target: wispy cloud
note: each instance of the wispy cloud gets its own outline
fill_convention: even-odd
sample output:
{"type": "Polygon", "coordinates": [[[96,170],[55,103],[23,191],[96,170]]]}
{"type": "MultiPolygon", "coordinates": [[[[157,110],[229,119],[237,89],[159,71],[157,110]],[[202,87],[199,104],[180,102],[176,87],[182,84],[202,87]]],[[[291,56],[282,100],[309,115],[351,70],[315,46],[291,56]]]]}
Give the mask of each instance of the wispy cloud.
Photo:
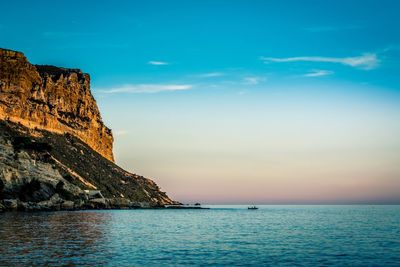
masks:
{"type": "Polygon", "coordinates": [[[199,74],[198,77],[203,78],[207,78],[220,77],[225,75],[225,73],[221,72],[211,72],[209,73],[199,74]]]}
{"type": "Polygon", "coordinates": [[[379,65],[379,60],[376,54],[372,53],[367,53],[360,56],[352,57],[322,57],[314,56],[292,57],[285,58],[265,57],[261,57],[261,60],[265,63],[278,62],[319,62],[336,63],[353,67],[361,69],[368,70],[374,69],[379,65]]]}
{"type": "Polygon", "coordinates": [[[174,91],[178,91],[189,90],[193,88],[193,85],[189,84],[128,84],[122,86],[110,88],[108,89],[100,89],[99,91],[103,93],[111,94],[122,93],[155,93],[169,91],[169,92],[174,91]]]}
{"type": "Polygon", "coordinates": [[[265,77],[253,76],[246,76],[248,77],[244,77],[243,80],[244,84],[251,85],[256,85],[260,83],[261,82],[265,81],[266,79],[265,77]]]}
{"type": "Polygon", "coordinates": [[[148,64],[153,65],[161,66],[162,65],[169,65],[169,63],[164,61],[149,61],[148,64]]]}
{"type": "Polygon", "coordinates": [[[400,49],[400,44],[396,45],[390,45],[381,50],[381,53],[383,53],[395,51],[399,51],[400,49]]]}
{"type": "Polygon", "coordinates": [[[303,75],[305,77],[319,77],[326,76],[334,74],[334,72],[329,70],[312,70],[312,71],[303,75]]]}

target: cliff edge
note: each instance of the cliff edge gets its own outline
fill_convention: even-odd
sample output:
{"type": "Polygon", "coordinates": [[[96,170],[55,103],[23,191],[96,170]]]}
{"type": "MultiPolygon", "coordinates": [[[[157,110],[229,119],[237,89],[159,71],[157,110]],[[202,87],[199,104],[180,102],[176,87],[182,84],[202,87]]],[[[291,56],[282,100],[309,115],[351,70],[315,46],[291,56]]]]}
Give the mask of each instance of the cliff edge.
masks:
{"type": "Polygon", "coordinates": [[[38,128],[57,133],[69,133],[79,138],[104,157],[113,161],[113,155],[112,148],[113,138],[111,130],[103,124],[99,110],[90,90],[90,76],[77,69],[69,69],[52,66],[31,65],[22,53],[10,50],[0,49],[0,118],[19,123],[29,128],[38,128]]]}
{"type": "Polygon", "coordinates": [[[0,210],[21,210],[25,211],[98,208],[127,208],[160,207],[177,203],[170,199],[165,192],[161,191],[154,181],[139,175],[127,172],[114,163],[112,149],[113,136],[110,129],[103,124],[97,104],[90,91],[90,76],[77,69],[68,69],[51,66],[31,65],[22,53],[0,48],[0,210]]]}

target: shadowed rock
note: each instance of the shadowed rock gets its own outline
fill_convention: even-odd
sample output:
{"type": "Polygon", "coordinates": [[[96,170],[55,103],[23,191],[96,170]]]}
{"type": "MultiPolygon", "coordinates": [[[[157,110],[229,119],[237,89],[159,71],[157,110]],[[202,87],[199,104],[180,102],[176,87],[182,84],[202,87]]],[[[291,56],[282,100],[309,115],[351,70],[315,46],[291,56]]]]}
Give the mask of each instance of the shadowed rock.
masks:
{"type": "Polygon", "coordinates": [[[90,91],[90,76],[77,69],[68,69],[45,65],[35,66],[29,63],[22,53],[0,48],[0,210],[49,210],[95,208],[123,208],[154,207],[175,204],[152,180],[125,171],[113,162],[112,145],[113,139],[111,131],[103,123],[96,103],[90,91]],[[100,192],[95,198],[87,192],[100,192]]]}
{"type": "Polygon", "coordinates": [[[70,69],[44,65],[31,65],[22,53],[9,50],[0,49],[0,119],[7,119],[14,122],[20,123],[29,128],[39,128],[58,133],[68,132],[83,141],[107,159],[113,160],[112,146],[113,140],[111,130],[104,125],[98,108],[90,90],[90,76],[77,69],[70,69]]]}

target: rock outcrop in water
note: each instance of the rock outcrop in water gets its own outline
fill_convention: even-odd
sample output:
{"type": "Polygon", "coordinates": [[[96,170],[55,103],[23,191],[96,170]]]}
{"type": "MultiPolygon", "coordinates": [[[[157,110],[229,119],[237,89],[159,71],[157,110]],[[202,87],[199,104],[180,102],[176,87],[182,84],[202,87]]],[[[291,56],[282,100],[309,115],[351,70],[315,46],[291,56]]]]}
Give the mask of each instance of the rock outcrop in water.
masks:
{"type": "Polygon", "coordinates": [[[111,131],[103,123],[96,103],[90,91],[90,76],[75,69],[67,69],[50,66],[35,66],[29,63],[22,53],[0,49],[0,210],[57,210],[62,209],[158,207],[174,203],[152,180],[124,171],[113,162],[112,145],[113,139],[111,131]]]}

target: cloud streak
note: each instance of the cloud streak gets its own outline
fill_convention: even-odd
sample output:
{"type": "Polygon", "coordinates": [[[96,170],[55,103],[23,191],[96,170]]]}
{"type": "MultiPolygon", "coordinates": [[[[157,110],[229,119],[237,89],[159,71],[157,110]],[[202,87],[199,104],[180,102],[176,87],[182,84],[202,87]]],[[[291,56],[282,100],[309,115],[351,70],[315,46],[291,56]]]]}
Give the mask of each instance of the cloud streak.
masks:
{"type": "Polygon", "coordinates": [[[198,77],[204,78],[208,78],[219,77],[226,75],[225,74],[221,72],[209,72],[211,73],[206,73],[198,75],[198,77]]]}
{"type": "Polygon", "coordinates": [[[256,85],[266,80],[267,79],[263,77],[253,76],[247,76],[249,77],[244,77],[243,80],[244,84],[251,85],[256,85]]]}
{"type": "Polygon", "coordinates": [[[100,92],[108,94],[127,93],[152,93],[167,92],[178,91],[189,90],[193,88],[193,85],[187,84],[129,84],[118,87],[100,90],[100,92]]]}
{"type": "Polygon", "coordinates": [[[334,74],[334,72],[333,71],[325,70],[313,70],[312,72],[302,75],[305,77],[319,77],[326,76],[334,74]]]}
{"type": "Polygon", "coordinates": [[[269,63],[273,62],[277,63],[292,62],[310,62],[331,63],[335,63],[353,67],[365,70],[369,70],[377,68],[379,64],[379,60],[376,54],[371,53],[367,53],[360,56],[352,57],[322,57],[314,56],[292,57],[283,58],[267,57],[261,57],[261,60],[265,63],[269,63]]]}
{"type": "Polygon", "coordinates": [[[161,66],[164,65],[169,65],[169,63],[164,61],[149,61],[148,64],[151,65],[161,66]]]}

